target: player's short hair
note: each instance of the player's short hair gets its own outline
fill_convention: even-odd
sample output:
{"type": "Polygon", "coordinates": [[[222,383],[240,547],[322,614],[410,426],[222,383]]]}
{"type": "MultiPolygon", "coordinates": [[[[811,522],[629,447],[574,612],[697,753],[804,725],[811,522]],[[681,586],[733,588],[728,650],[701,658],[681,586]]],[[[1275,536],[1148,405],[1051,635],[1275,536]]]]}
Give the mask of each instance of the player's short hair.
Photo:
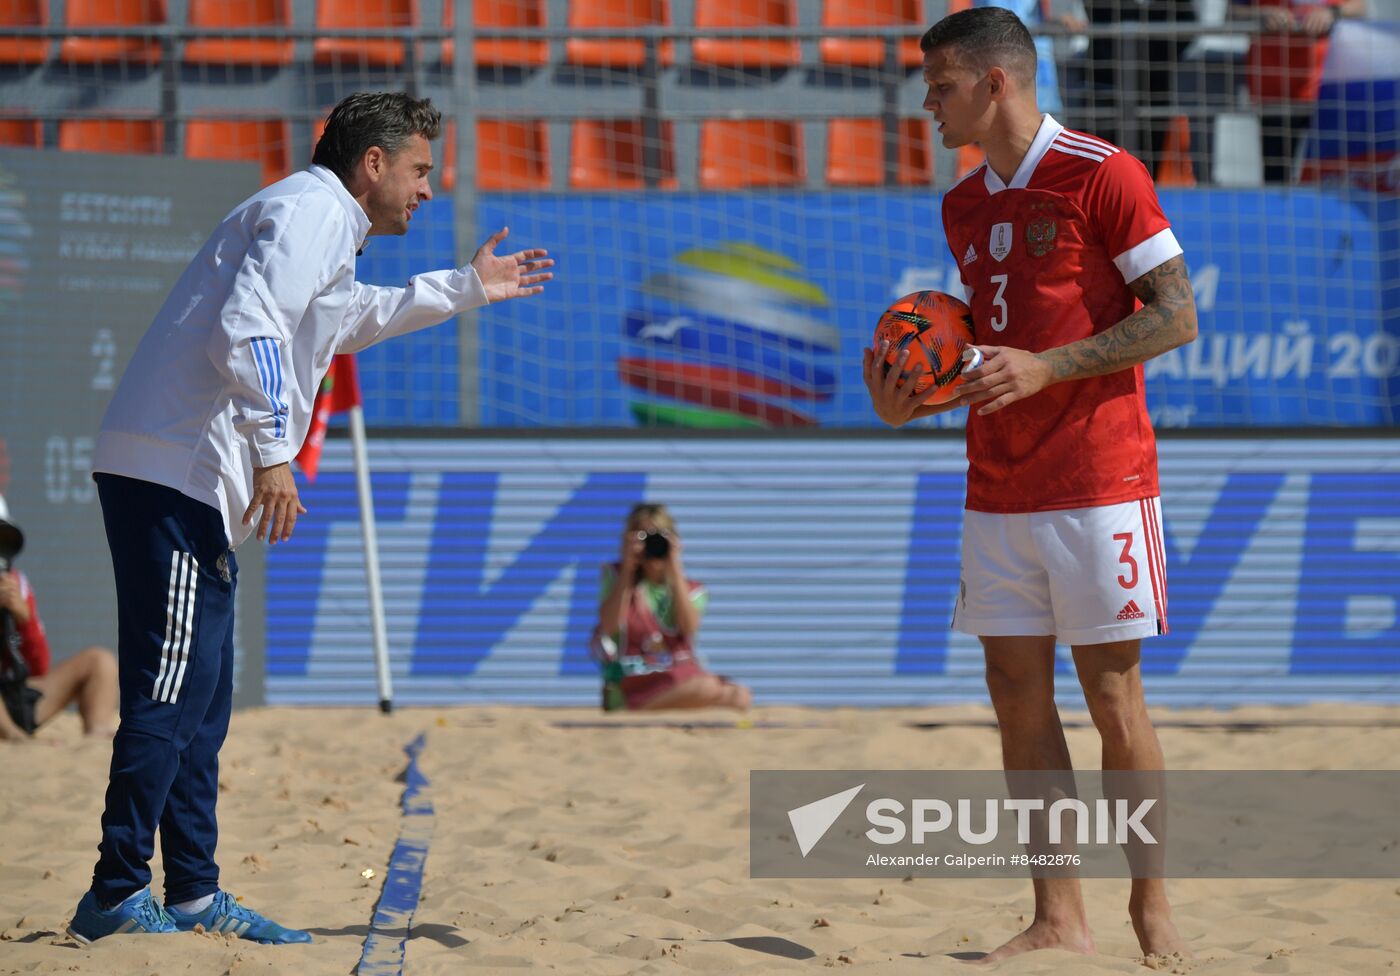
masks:
{"type": "Polygon", "coordinates": [[[926,31],[920,41],[920,50],[926,53],[936,48],[947,47],[954,49],[962,62],[980,71],[1000,66],[1026,84],[1033,85],[1037,74],[1037,52],[1034,41],[1027,27],[1013,11],[998,7],[974,7],[947,16],[926,31]]]}
{"type": "Polygon", "coordinates": [[[312,162],[327,167],[343,181],[348,180],[367,150],[377,145],[391,156],[402,150],[412,135],[420,135],[430,141],[438,136],[442,115],[427,98],[417,99],[403,92],[358,92],[348,96],[336,105],[328,117],[324,131],[315,148],[312,162]]]}

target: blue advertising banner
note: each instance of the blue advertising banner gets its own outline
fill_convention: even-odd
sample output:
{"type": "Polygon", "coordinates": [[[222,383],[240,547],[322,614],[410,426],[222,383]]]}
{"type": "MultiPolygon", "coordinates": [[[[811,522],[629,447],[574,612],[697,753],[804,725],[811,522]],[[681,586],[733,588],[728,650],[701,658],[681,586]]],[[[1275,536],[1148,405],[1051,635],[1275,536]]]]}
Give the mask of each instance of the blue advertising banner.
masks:
{"type": "MultiPolygon", "coordinates": [[[[957,588],[965,461],[957,435],[842,437],[533,438],[512,436],[370,442],[395,688],[404,703],[516,702],[585,704],[598,701],[599,677],[585,650],[598,613],[600,567],[617,556],[625,513],[638,500],[665,502],[677,519],[688,574],[706,583],[711,596],[697,646],[710,668],[753,686],[758,701],[834,705],[904,705],[986,699],[978,642],[948,629],[957,588]]],[[[1228,704],[1322,700],[1400,701],[1400,443],[1393,439],[1305,438],[1262,440],[1182,435],[1160,444],[1170,633],[1143,643],[1149,700],[1162,704],[1228,704]]],[[[362,549],[348,444],[328,441],[319,479],[301,495],[309,511],[292,541],[269,552],[267,587],[267,701],[288,704],[374,701],[375,689],[362,549]]],[[[1083,704],[1066,658],[1061,658],[1063,700],[1083,704]]]]}
{"type": "MultiPolygon", "coordinates": [[[[477,201],[481,233],[509,224],[513,246],[545,246],[561,263],[544,296],[487,309],[479,315],[479,424],[488,427],[676,425],[874,427],[860,374],[860,357],[881,311],[896,297],[922,288],[962,293],[943,239],[936,194],[891,192],[617,195],[497,195],[477,201]]],[[[1190,265],[1200,316],[1199,340],[1146,365],[1150,407],[1159,427],[1391,425],[1400,422],[1400,298],[1390,283],[1400,277],[1400,200],[1358,190],[1162,190],[1161,198],[1190,265]]],[[[360,356],[368,421],[382,425],[456,423],[457,337],[449,326],[389,342],[360,356]]],[[[430,218],[430,255],[422,258],[423,239],[378,238],[361,263],[365,281],[400,283],[414,270],[452,264],[449,218],[430,218]]],[[[962,423],[957,412],[937,419],[943,427],[962,423]]]]}

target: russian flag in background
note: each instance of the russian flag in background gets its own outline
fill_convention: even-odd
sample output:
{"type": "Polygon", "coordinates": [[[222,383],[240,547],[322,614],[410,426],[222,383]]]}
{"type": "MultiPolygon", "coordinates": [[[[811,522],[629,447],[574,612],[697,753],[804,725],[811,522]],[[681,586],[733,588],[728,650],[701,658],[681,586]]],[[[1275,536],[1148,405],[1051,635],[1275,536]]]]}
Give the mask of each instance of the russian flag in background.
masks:
{"type": "Polygon", "coordinates": [[[1319,90],[1315,122],[1307,141],[1302,178],[1310,182],[1344,181],[1360,188],[1400,194],[1400,79],[1400,24],[1346,19],[1339,21],[1333,30],[1319,90]]]}
{"type": "MultiPolygon", "coordinates": [[[[1309,135],[1302,177],[1327,182],[1340,182],[1366,192],[1349,196],[1349,203],[1370,213],[1376,224],[1380,264],[1381,330],[1400,339],[1400,23],[1342,20],[1334,28],[1321,83],[1314,129],[1309,135]]],[[[1400,372],[1393,372],[1383,382],[1382,394],[1391,404],[1400,403],[1400,372]]]]}

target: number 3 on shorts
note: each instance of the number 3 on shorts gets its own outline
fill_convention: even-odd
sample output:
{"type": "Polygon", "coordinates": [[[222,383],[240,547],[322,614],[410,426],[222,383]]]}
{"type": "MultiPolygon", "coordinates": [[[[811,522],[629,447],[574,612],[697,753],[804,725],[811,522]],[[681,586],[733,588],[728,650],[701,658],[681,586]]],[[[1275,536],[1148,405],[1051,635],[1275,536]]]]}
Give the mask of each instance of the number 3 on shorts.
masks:
{"type": "Polygon", "coordinates": [[[1133,543],[1133,536],[1131,532],[1113,534],[1113,540],[1123,542],[1119,562],[1128,565],[1132,575],[1126,579],[1122,574],[1117,577],[1118,582],[1124,589],[1133,589],[1138,583],[1138,564],[1131,554],[1131,550],[1133,543]]]}

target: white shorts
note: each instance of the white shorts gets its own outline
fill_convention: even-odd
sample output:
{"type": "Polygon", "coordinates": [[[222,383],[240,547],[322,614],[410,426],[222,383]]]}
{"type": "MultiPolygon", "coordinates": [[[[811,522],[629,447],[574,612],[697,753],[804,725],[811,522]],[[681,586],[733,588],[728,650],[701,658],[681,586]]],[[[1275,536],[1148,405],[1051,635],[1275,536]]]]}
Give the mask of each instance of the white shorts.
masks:
{"type": "Polygon", "coordinates": [[[978,636],[1055,636],[1061,644],[1088,645],[1133,639],[1167,633],[1167,596],[1159,498],[1117,504],[1028,514],[996,514],[965,510],[961,554],[961,584],[953,621],[954,630],[978,636]]]}

